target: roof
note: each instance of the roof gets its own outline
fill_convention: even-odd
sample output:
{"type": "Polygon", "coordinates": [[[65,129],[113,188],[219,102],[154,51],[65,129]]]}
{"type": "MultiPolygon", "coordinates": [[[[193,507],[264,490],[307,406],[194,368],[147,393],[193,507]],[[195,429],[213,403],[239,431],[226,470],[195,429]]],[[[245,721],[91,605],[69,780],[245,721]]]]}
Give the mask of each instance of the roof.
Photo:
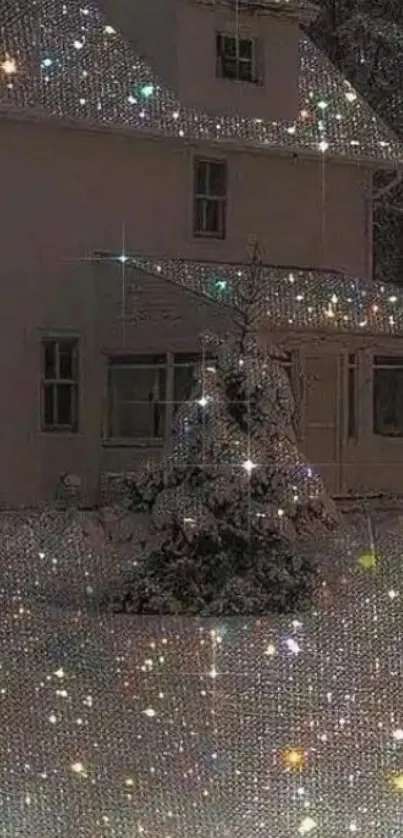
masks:
{"type": "MultiPolygon", "coordinates": [[[[261,277],[264,288],[262,322],[267,317],[269,324],[278,328],[299,328],[321,330],[329,330],[367,334],[403,335],[403,290],[371,280],[353,277],[337,272],[261,265],[261,277]]],[[[248,265],[180,260],[167,257],[152,257],[140,255],[116,256],[98,253],[98,257],[125,264],[182,286],[187,289],[227,305],[236,304],[237,286],[248,271],[248,265]]]]}
{"type": "Polygon", "coordinates": [[[367,160],[378,164],[403,165],[403,145],[312,42],[302,33],[300,43],[300,114],[297,122],[273,122],[229,116],[218,116],[182,107],[175,93],[166,89],[156,77],[145,59],[136,54],[126,40],[108,24],[90,0],[4,0],[2,7],[2,24],[0,38],[0,108],[3,113],[54,118],[97,127],[106,127],[165,137],[214,142],[228,142],[269,150],[286,150],[303,154],[327,154],[348,160],[367,160]]]}

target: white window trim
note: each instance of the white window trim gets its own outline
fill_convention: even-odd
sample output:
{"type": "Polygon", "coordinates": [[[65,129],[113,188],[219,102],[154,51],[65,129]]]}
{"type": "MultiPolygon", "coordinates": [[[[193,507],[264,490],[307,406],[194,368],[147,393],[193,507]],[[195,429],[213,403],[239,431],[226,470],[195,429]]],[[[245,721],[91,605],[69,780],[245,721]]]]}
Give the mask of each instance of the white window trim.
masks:
{"type": "MultiPolygon", "coordinates": [[[[228,190],[227,181],[228,177],[227,168],[227,160],[220,158],[212,158],[196,157],[193,161],[193,198],[192,202],[193,218],[193,236],[196,238],[204,238],[222,241],[226,239],[227,206],[228,190]],[[209,166],[218,164],[224,166],[226,179],[226,187],[224,195],[213,195],[208,192],[204,193],[199,193],[196,188],[196,184],[197,168],[199,164],[204,164],[209,166]],[[196,203],[203,200],[204,204],[210,202],[221,205],[220,214],[222,221],[222,230],[211,231],[203,229],[196,228],[195,220],[196,216],[196,203]]],[[[204,206],[203,217],[204,221],[206,215],[204,206]]]]}
{"type": "Polygon", "coordinates": [[[218,71],[220,56],[216,54],[217,71],[216,75],[221,81],[243,83],[249,85],[256,85],[260,83],[258,73],[258,67],[257,56],[258,52],[257,45],[257,38],[246,33],[237,33],[233,32],[217,31],[215,35],[221,37],[224,42],[226,38],[235,42],[235,49],[236,73],[235,78],[229,77],[218,71]],[[239,46],[241,41],[248,41],[251,45],[251,58],[245,58],[240,56],[239,51],[239,46]],[[240,77],[239,68],[242,64],[250,66],[251,70],[251,80],[240,77]]]}
{"type": "Polygon", "coordinates": [[[79,422],[80,418],[79,414],[80,396],[79,388],[80,384],[80,336],[76,334],[55,332],[41,333],[40,344],[40,427],[41,433],[54,435],[59,433],[64,435],[69,434],[76,435],[79,430],[79,422]],[[47,425],[45,421],[45,386],[50,385],[55,388],[60,384],[69,385],[72,389],[72,411],[74,422],[66,425],[57,423],[55,424],[47,425]],[[56,344],[57,358],[56,356],[57,373],[60,372],[59,344],[65,342],[70,342],[75,345],[76,359],[76,377],[71,379],[61,378],[59,374],[52,378],[46,378],[43,360],[44,346],[46,342],[53,342],[56,344]]]}
{"type": "MultiPolygon", "coordinates": [[[[110,421],[109,380],[107,384],[106,413],[106,422],[104,426],[106,430],[103,440],[103,445],[107,447],[159,448],[164,446],[172,433],[174,409],[174,401],[175,369],[181,367],[193,368],[197,366],[198,361],[180,361],[180,355],[192,355],[194,353],[184,351],[175,353],[169,352],[165,353],[166,363],[135,363],[136,354],[133,354],[133,363],[120,364],[116,363],[110,365],[110,360],[114,357],[118,359],[119,355],[111,356],[107,359],[108,375],[110,369],[161,369],[165,369],[165,413],[164,432],[161,437],[148,436],[144,437],[117,437],[111,435],[110,421]]],[[[142,357],[139,352],[136,357],[142,357]]],[[[195,351],[194,355],[199,356],[195,351]]]]}
{"type": "Polygon", "coordinates": [[[390,352],[382,352],[379,350],[373,353],[372,358],[372,378],[371,382],[372,390],[372,433],[375,437],[394,442],[402,442],[403,438],[403,420],[401,434],[383,433],[375,430],[375,409],[374,401],[375,379],[375,374],[376,370],[403,370],[403,353],[397,354],[390,352]],[[400,364],[396,363],[395,364],[379,363],[375,362],[377,357],[402,360],[400,364]]]}

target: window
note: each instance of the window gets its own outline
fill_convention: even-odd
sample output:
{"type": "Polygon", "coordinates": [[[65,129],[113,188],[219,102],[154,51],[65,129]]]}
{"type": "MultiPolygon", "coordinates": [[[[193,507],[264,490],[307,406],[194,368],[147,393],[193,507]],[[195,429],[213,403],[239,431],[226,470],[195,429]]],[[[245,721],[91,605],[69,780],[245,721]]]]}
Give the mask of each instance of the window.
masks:
{"type": "Polygon", "coordinates": [[[357,358],[355,354],[349,354],[348,358],[347,375],[347,435],[348,439],[355,439],[357,436],[357,358]]]}
{"type": "Polygon", "coordinates": [[[291,387],[293,386],[294,372],[293,354],[291,352],[283,353],[283,357],[280,360],[281,365],[287,376],[289,380],[291,387]]]}
{"type": "Polygon", "coordinates": [[[170,431],[173,417],[179,406],[190,398],[196,382],[195,375],[200,362],[199,354],[176,354],[178,355],[118,356],[109,359],[108,380],[108,438],[118,440],[126,440],[163,441],[170,431]]]}
{"type": "Polygon", "coordinates": [[[227,79],[240,81],[257,84],[256,63],[256,43],[254,39],[221,33],[216,33],[216,73],[217,77],[227,79]]]}
{"type": "Polygon", "coordinates": [[[194,235],[202,236],[225,239],[226,225],[226,209],[227,175],[226,163],[218,160],[199,160],[195,161],[194,188],[194,235]]]}
{"type": "Polygon", "coordinates": [[[403,357],[385,356],[375,356],[373,370],[373,430],[375,434],[392,437],[403,437],[403,357]]]}
{"type": "Polygon", "coordinates": [[[49,338],[42,339],[42,427],[44,431],[61,431],[74,432],[78,430],[78,340],[74,338],[49,338]]]}

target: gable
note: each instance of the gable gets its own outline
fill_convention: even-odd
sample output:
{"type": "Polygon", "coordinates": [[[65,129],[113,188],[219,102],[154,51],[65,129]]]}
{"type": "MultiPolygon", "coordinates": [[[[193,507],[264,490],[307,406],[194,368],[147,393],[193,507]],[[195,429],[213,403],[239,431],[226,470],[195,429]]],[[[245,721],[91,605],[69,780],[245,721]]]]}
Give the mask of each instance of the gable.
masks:
{"type": "Polygon", "coordinates": [[[9,0],[3,10],[3,24],[0,40],[0,52],[4,57],[0,65],[0,106],[3,113],[60,119],[97,127],[122,129],[156,136],[239,144],[267,150],[285,150],[302,154],[327,154],[349,160],[364,160],[393,165],[403,164],[403,146],[390,129],[381,122],[367,104],[307,37],[301,34],[299,88],[300,114],[297,122],[271,122],[227,116],[218,116],[182,107],[175,94],[163,86],[153,73],[146,60],[135,53],[126,40],[108,24],[94,5],[76,0],[26,0],[18,5],[9,0]]]}

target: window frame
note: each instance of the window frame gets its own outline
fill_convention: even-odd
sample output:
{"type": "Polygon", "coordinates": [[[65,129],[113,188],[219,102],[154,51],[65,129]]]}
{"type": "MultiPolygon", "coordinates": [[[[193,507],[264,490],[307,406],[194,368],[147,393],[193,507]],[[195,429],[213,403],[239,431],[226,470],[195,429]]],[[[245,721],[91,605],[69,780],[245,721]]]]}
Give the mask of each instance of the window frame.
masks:
{"type": "Polygon", "coordinates": [[[50,333],[41,335],[40,346],[40,425],[42,433],[61,434],[75,434],[79,432],[80,404],[80,338],[77,334],[50,333]],[[67,424],[52,421],[48,423],[45,416],[45,392],[48,387],[52,387],[54,394],[53,410],[57,418],[58,389],[61,385],[70,387],[71,408],[72,422],[67,424]],[[71,344],[73,349],[72,354],[72,360],[73,378],[62,377],[60,373],[60,344],[71,344]],[[56,368],[54,377],[47,377],[45,366],[45,350],[46,344],[55,344],[55,362],[56,368]]]}
{"type": "MultiPolygon", "coordinates": [[[[399,440],[403,439],[403,355],[386,354],[386,355],[374,354],[372,360],[372,433],[376,436],[388,439],[394,439],[399,440]],[[380,416],[377,420],[377,404],[376,381],[376,372],[387,371],[391,372],[394,370],[400,372],[400,377],[402,392],[402,412],[399,432],[387,431],[385,428],[381,431],[381,425],[380,416]]],[[[392,392],[396,394],[399,388],[392,388],[392,392]]]]}
{"type": "Polygon", "coordinates": [[[242,83],[255,86],[259,84],[257,54],[258,56],[258,43],[257,38],[246,33],[241,33],[227,32],[218,30],[216,33],[215,45],[216,61],[216,78],[225,81],[242,83]],[[224,74],[224,63],[226,58],[235,62],[235,76],[224,74]],[[240,55],[240,46],[241,42],[248,42],[251,46],[251,58],[245,58],[240,55]],[[235,49],[235,58],[225,52],[225,43],[230,41],[234,43],[235,49]],[[244,78],[239,71],[242,66],[246,66],[250,67],[250,78],[244,78]],[[220,52],[219,45],[221,40],[222,49],[220,52]]]}
{"type": "Polygon", "coordinates": [[[359,409],[358,386],[359,364],[359,358],[357,352],[349,352],[347,355],[345,388],[346,396],[346,434],[348,442],[353,442],[358,440],[359,428],[359,409]]]}
{"type": "Polygon", "coordinates": [[[140,353],[116,353],[107,357],[107,385],[106,408],[106,431],[103,441],[103,445],[117,447],[162,447],[171,435],[176,404],[178,407],[182,402],[175,402],[175,369],[180,368],[197,368],[201,362],[201,353],[184,352],[151,353],[148,357],[140,353]],[[122,436],[114,435],[111,420],[112,400],[111,395],[111,370],[124,368],[133,370],[144,369],[156,370],[163,369],[165,373],[165,399],[164,403],[165,413],[163,420],[163,431],[160,436],[151,435],[147,436],[122,436]],[[128,360],[124,363],[118,363],[123,358],[128,360]],[[150,358],[150,362],[143,362],[146,357],[150,358]]]}
{"type": "Polygon", "coordinates": [[[200,157],[198,156],[193,159],[193,183],[192,206],[193,219],[192,222],[193,238],[222,241],[226,239],[227,225],[228,181],[228,165],[226,160],[220,157],[200,157]],[[209,168],[205,176],[206,188],[207,192],[198,192],[198,183],[199,167],[202,165],[208,167],[218,165],[223,167],[224,179],[224,194],[211,194],[207,186],[209,179],[209,168]],[[217,229],[213,230],[209,230],[206,223],[200,226],[197,223],[199,206],[199,202],[203,202],[203,218],[206,222],[206,211],[209,203],[217,205],[220,222],[217,229]]]}

